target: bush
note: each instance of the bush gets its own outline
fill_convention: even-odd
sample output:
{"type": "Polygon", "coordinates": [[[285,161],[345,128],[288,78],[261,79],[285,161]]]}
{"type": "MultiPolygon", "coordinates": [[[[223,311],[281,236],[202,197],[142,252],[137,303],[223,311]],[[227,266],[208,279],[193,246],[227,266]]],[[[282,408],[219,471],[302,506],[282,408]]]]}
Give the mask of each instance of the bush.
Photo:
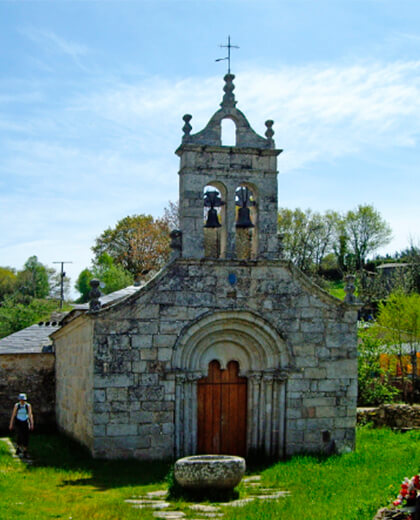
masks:
{"type": "Polygon", "coordinates": [[[380,362],[380,356],[382,348],[379,340],[371,335],[368,330],[359,333],[360,341],[358,349],[358,406],[376,406],[388,402],[392,402],[399,393],[399,390],[392,385],[391,380],[391,374],[381,367],[380,362]]]}

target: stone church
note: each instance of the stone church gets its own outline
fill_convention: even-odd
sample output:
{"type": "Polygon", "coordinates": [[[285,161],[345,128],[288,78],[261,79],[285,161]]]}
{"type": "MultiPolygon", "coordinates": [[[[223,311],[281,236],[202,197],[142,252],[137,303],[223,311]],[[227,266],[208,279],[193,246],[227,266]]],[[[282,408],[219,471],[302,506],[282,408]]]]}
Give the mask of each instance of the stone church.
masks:
{"type": "Polygon", "coordinates": [[[299,452],[341,452],[354,447],[355,435],[357,382],[356,335],[357,309],[349,286],[346,302],[335,299],[315,285],[295,267],[281,259],[281,246],[277,232],[278,193],[277,176],[277,158],[281,151],[274,146],[272,120],[266,122],[265,137],[258,136],[236,104],[232,74],[226,74],[222,104],[202,131],[192,134],[191,115],[185,115],[182,142],[176,152],[180,159],[179,178],[180,229],[172,232],[172,256],[167,265],[148,282],[107,303],[93,296],[89,309],[72,311],[53,335],[56,360],[56,414],[59,427],[88,447],[94,457],[116,458],[133,457],[145,460],[164,459],[199,453],[239,454],[245,456],[259,454],[279,458],[299,452]],[[237,128],[235,146],[222,145],[222,121],[229,118],[237,128]]]}

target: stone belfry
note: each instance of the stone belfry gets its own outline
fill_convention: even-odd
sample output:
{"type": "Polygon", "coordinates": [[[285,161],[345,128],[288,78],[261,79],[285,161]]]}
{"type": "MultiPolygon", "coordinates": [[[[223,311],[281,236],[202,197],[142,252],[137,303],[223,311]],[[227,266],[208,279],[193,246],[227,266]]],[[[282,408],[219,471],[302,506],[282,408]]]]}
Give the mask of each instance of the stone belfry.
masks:
{"type": "Polygon", "coordinates": [[[278,258],[277,223],[278,208],[277,167],[277,156],[282,152],[274,147],[272,120],[266,121],[265,138],[255,132],[242,112],[236,108],[233,80],[235,76],[229,73],[225,75],[224,94],[220,109],[213,115],[205,128],[197,133],[191,134],[192,127],[190,123],[192,116],[188,114],[183,117],[184,122],[182,143],[175,153],[180,157],[179,184],[180,216],[180,229],[182,233],[182,257],[187,259],[216,258],[250,260],[278,258]],[[234,146],[224,146],[222,139],[222,122],[226,119],[232,120],[236,128],[234,146]]]}

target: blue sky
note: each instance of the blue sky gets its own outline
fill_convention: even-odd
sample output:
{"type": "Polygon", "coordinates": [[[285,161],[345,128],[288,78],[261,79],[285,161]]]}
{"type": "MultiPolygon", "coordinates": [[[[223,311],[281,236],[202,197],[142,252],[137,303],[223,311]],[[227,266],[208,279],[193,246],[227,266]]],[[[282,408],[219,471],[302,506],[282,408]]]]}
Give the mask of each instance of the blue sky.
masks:
{"type": "Polygon", "coordinates": [[[236,76],[236,100],[256,131],[263,135],[265,119],[273,119],[277,147],[285,150],[279,159],[279,200],[281,206],[346,211],[360,204],[373,204],[393,228],[393,242],[383,251],[394,252],[420,240],[420,145],[420,3],[416,0],[313,0],[309,1],[223,0],[76,0],[0,0],[0,265],[21,268],[28,257],[35,254],[46,266],[60,260],[73,261],[66,269],[74,284],[79,272],[90,264],[92,244],[102,231],[127,215],[145,213],[160,216],[169,201],[178,199],[178,161],[174,153],[182,138],[183,114],[192,113],[193,133],[203,128],[220,103],[226,64],[214,62],[226,52],[218,47],[229,35],[240,50],[232,50],[232,71],[236,76]]]}

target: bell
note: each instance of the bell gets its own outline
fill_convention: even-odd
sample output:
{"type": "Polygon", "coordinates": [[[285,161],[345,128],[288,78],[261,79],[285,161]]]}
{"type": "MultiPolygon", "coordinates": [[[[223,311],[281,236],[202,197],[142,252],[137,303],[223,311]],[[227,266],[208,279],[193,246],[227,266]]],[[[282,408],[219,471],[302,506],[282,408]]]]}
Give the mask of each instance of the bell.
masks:
{"type": "Polygon", "coordinates": [[[219,222],[217,211],[216,209],[212,208],[210,208],[207,215],[207,219],[206,223],[204,227],[207,228],[219,228],[222,226],[219,222]]]}
{"type": "Polygon", "coordinates": [[[250,217],[250,212],[249,208],[245,207],[240,207],[238,211],[238,217],[236,225],[237,228],[250,228],[254,227],[254,225],[251,220],[250,217]]]}

